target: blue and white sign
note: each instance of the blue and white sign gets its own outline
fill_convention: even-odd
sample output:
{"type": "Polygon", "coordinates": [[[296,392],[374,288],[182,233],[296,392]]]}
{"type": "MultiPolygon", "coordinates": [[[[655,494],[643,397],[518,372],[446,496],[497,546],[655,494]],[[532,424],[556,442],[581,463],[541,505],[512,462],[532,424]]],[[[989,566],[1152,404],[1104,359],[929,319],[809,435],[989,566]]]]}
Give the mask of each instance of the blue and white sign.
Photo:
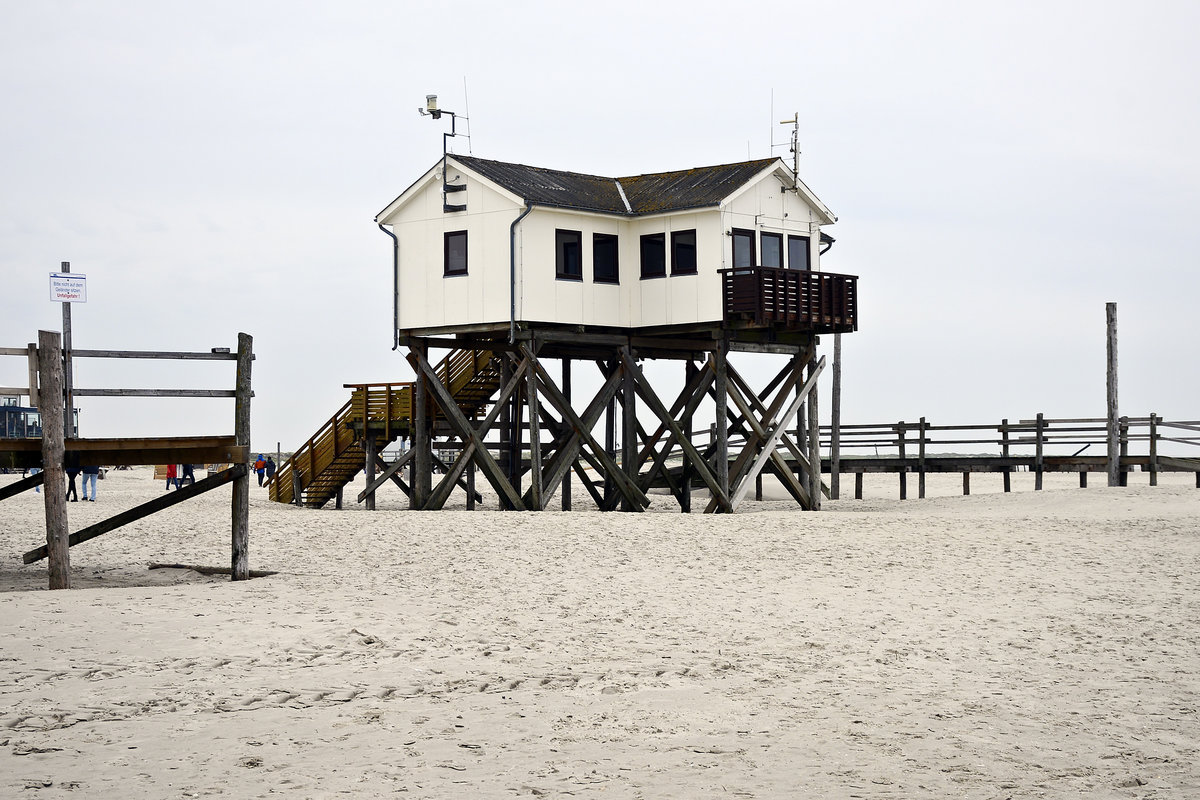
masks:
{"type": "Polygon", "coordinates": [[[57,302],[86,302],[86,275],[73,273],[50,273],[50,280],[51,300],[57,302]]]}

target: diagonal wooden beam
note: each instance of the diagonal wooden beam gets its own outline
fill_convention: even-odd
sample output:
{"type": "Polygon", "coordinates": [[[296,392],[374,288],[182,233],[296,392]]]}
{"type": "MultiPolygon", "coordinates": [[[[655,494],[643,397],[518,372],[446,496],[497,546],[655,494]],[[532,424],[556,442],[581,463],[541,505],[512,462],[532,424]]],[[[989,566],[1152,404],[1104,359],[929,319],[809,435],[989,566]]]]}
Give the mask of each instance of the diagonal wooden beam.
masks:
{"type": "Polygon", "coordinates": [[[466,444],[474,445],[473,459],[489,482],[500,496],[502,502],[513,510],[525,510],[526,506],[480,438],[478,433],[470,424],[450,393],[441,383],[438,376],[423,353],[411,348],[408,359],[413,366],[427,377],[428,390],[433,394],[436,401],[442,409],[448,423],[466,444]]]}
{"type": "Polygon", "coordinates": [[[468,442],[463,448],[451,467],[446,468],[446,472],[442,479],[432,491],[425,510],[441,510],[455,487],[459,483],[462,475],[471,461],[475,450],[475,443],[468,442]]]}
{"type": "Polygon", "coordinates": [[[729,499],[724,493],[717,478],[703,460],[699,453],[684,434],[678,423],[673,419],[661,401],[648,385],[643,373],[637,365],[627,354],[623,354],[624,367],[633,378],[635,388],[662,422],[667,425],[685,453],[696,462],[694,466],[701,477],[719,503],[719,507],[726,511],[732,510],[729,499]]]}
{"type": "Polygon", "coordinates": [[[733,493],[732,504],[735,509],[745,497],[758,474],[774,452],[780,438],[803,404],[811,391],[815,388],[817,380],[825,365],[825,359],[823,356],[810,370],[810,374],[793,401],[776,423],[770,423],[770,434],[764,443],[761,451],[747,475],[743,479],[737,490],[733,493]]]}
{"type": "MultiPolygon", "coordinates": [[[[377,455],[375,463],[384,465],[382,472],[371,481],[364,490],[357,495],[357,502],[361,503],[370,494],[374,492],[385,483],[393,478],[397,472],[413,458],[414,451],[410,449],[389,466],[377,455]]],[[[410,493],[406,487],[402,487],[406,494],[410,493]]]]}
{"type": "MultiPolygon", "coordinates": [[[[634,481],[630,480],[592,435],[590,430],[579,417],[554,384],[553,380],[525,345],[521,345],[521,350],[530,361],[532,369],[536,371],[544,393],[568,423],[575,427],[576,431],[604,466],[606,475],[612,478],[620,494],[637,510],[643,510],[649,506],[650,502],[649,498],[634,481]]],[[[620,370],[615,370],[613,377],[620,378],[620,370]]]]}
{"type": "MultiPolygon", "coordinates": [[[[715,377],[715,373],[710,359],[705,368],[699,369],[672,406],[668,413],[671,419],[681,418],[686,419],[691,417],[705,396],[715,377]]],[[[669,447],[664,447],[660,456],[656,458],[650,469],[642,479],[640,484],[644,490],[648,488],[657,476],[658,472],[664,468],[666,457],[669,453],[669,447]]],[[[656,444],[661,435],[671,429],[663,421],[647,446],[656,444]]],[[[686,475],[682,477],[686,481],[690,479],[686,475]]],[[[685,431],[684,438],[690,440],[685,431]]]]}
{"type": "MultiPolygon", "coordinates": [[[[182,489],[178,489],[69,535],[68,547],[90,540],[111,531],[221,486],[247,474],[248,466],[242,462],[215,475],[206,478],[182,489]]],[[[31,564],[48,557],[47,544],[24,553],[23,558],[24,564],[31,564]]]]}
{"type": "MultiPolygon", "coordinates": [[[[435,452],[432,457],[435,465],[442,469],[443,473],[449,473],[452,467],[448,466],[435,452]]],[[[468,486],[465,480],[461,479],[461,472],[456,484],[468,492],[472,491],[468,486]]],[[[482,502],[482,496],[478,492],[474,492],[476,502],[482,502]]]]}
{"type": "MultiPolygon", "coordinates": [[[[773,451],[771,459],[772,463],[783,484],[802,507],[806,508],[810,507],[810,497],[807,490],[799,481],[783,457],[778,451],[773,451]]],[[[739,407],[744,419],[751,427],[756,438],[760,441],[766,440],[769,434],[759,421],[755,418],[748,404],[738,388],[731,381],[729,385],[730,396],[739,407]]],[[[786,441],[794,454],[799,458],[799,451],[795,449],[786,433],[780,441],[786,441]]],[[[807,457],[802,462],[807,469],[807,457]]]]}

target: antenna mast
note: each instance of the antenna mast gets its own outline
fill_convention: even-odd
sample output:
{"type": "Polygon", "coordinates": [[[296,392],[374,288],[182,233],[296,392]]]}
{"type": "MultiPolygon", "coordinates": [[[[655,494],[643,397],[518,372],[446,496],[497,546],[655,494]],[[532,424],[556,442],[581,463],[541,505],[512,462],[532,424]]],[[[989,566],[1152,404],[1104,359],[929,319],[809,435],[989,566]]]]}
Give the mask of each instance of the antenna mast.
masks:
{"type": "Polygon", "coordinates": [[[798,112],[794,112],[793,119],[780,121],[780,125],[793,125],[790,141],[790,151],[792,154],[792,161],[793,173],[798,179],[798,157],[800,153],[798,146],[798,112]]]}

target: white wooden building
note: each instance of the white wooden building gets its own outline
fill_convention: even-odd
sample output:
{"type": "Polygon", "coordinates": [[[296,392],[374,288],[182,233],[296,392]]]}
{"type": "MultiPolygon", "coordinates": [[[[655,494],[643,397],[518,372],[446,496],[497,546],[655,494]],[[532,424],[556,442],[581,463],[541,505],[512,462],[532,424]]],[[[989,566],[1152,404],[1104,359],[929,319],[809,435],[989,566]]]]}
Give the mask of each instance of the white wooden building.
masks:
{"type": "MultiPolygon", "coordinates": [[[[821,255],[834,240],[822,231],[837,219],[781,159],[774,158],[629,177],[604,177],[448,154],[379,213],[375,222],[394,239],[395,328],[398,334],[416,336],[546,325],[625,330],[666,329],[719,322],[729,314],[729,295],[723,301],[723,270],[739,267],[819,271],[821,255]]],[[[837,329],[853,330],[853,322],[837,329]]]]}

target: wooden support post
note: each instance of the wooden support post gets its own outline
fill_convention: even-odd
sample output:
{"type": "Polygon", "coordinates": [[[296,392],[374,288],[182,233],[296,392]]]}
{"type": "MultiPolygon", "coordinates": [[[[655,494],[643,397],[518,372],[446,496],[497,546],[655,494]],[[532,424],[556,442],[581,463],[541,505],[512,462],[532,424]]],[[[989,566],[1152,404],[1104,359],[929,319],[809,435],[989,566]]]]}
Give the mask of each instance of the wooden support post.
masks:
{"type": "Polygon", "coordinates": [[[1155,413],[1151,412],[1149,420],[1149,469],[1150,475],[1149,482],[1150,486],[1158,486],[1158,465],[1157,442],[1158,435],[1157,424],[1159,419],[1155,413]]]}
{"type": "MultiPolygon", "coordinates": [[[[244,474],[234,478],[232,489],[232,528],[231,581],[248,580],[250,576],[249,561],[249,508],[250,474],[251,470],[247,469],[244,474]]],[[[251,370],[253,361],[252,336],[246,333],[239,333],[238,340],[235,397],[235,441],[238,446],[249,449],[251,445],[251,370]]]]}
{"type": "Polygon", "coordinates": [[[1129,424],[1127,416],[1121,416],[1119,422],[1119,451],[1120,455],[1119,464],[1119,485],[1125,488],[1128,484],[1128,469],[1127,465],[1128,447],[1129,442],[1128,435],[1129,424]]]}
{"type": "Polygon", "coordinates": [[[900,421],[897,427],[898,445],[898,449],[899,457],[901,462],[899,474],[900,500],[907,500],[907,474],[908,468],[906,460],[906,422],[900,421]]]}
{"type": "Polygon", "coordinates": [[[863,477],[864,473],[860,470],[855,473],[855,499],[860,501],[863,497],[863,477]]]}
{"type": "Polygon", "coordinates": [[[513,409],[511,419],[512,430],[510,437],[510,464],[512,472],[510,482],[518,495],[522,494],[523,456],[523,418],[525,406],[521,399],[522,394],[519,390],[513,393],[511,400],[513,409]]]}
{"type": "Polygon", "coordinates": [[[967,497],[970,493],[970,472],[965,469],[962,476],[963,488],[963,495],[967,497]]]}
{"type": "MultiPolygon", "coordinates": [[[[410,487],[410,509],[421,510],[425,508],[431,491],[432,467],[432,440],[428,417],[428,397],[431,379],[424,370],[418,369],[413,387],[412,398],[412,447],[414,455],[412,461],[410,487]]],[[[422,362],[428,362],[428,349],[426,343],[415,340],[408,345],[413,354],[422,362]]]]}
{"type": "MultiPolygon", "coordinates": [[[[373,435],[368,434],[364,425],[363,451],[364,455],[364,470],[367,487],[370,487],[375,481],[376,473],[377,444],[373,435]]],[[[375,493],[374,489],[368,489],[364,502],[366,510],[371,511],[376,510],[375,493]]]]}
{"type": "MultiPolygon", "coordinates": [[[[919,420],[918,432],[919,436],[918,449],[918,491],[919,499],[924,499],[926,496],[926,473],[925,469],[926,449],[926,434],[927,424],[926,419],[923,415],[919,420]]],[[[964,494],[968,493],[964,490],[964,494]]]]}
{"type": "MultiPolygon", "coordinates": [[[[621,469],[630,480],[636,483],[638,475],[637,456],[638,452],[635,385],[633,375],[623,362],[620,366],[622,373],[621,396],[622,412],[621,469]]],[[[621,510],[625,512],[639,510],[627,498],[621,501],[621,510]]],[[[630,348],[627,345],[621,348],[622,360],[633,358],[630,348]]]]}
{"type": "Polygon", "coordinates": [[[762,473],[759,473],[755,478],[755,497],[756,501],[762,501],[763,497],[763,480],[762,473]]]}
{"type": "MultiPolygon", "coordinates": [[[[1010,447],[1008,419],[1002,419],[1001,430],[1002,457],[1006,459],[1010,457],[1010,447]]],[[[1011,491],[1011,467],[1007,465],[1003,467],[1003,490],[1006,494],[1011,491]]]]}
{"type": "Polygon", "coordinates": [[[335,497],[335,510],[343,510],[344,496],[343,491],[344,487],[339,487],[336,492],[335,497]]]}
{"type": "MultiPolygon", "coordinates": [[[[537,384],[537,376],[534,370],[529,370],[527,376],[526,406],[528,410],[529,427],[530,477],[530,508],[541,511],[545,506],[542,496],[543,492],[543,469],[541,445],[540,417],[537,384]]],[[[521,488],[517,486],[518,493],[521,488]]]]}
{"type": "MultiPolygon", "coordinates": [[[[572,483],[570,469],[564,475],[561,485],[561,507],[563,511],[572,511],[572,483]]],[[[572,399],[572,375],[570,358],[563,358],[561,363],[562,373],[563,396],[569,403],[572,399]]]]}
{"type": "MultiPolygon", "coordinates": [[[[616,450],[616,407],[617,401],[614,395],[608,403],[605,412],[605,434],[604,449],[607,456],[610,460],[615,460],[616,450]]],[[[616,491],[614,479],[606,473],[604,477],[604,489],[603,494],[604,504],[601,510],[612,510],[611,504],[616,491]]],[[[610,364],[607,368],[606,378],[612,374],[614,367],[610,364]]]]}
{"type": "MultiPolygon", "coordinates": [[[[679,500],[682,513],[690,513],[692,504],[691,479],[691,458],[684,452],[681,467],[681,482],[679,500]]],[[[684,376],[685,386],[690,386],[695,377],[696,367],[694,362],[689,357],[685,362],[684,376]]],[[[691,442],[693,434],[693,413],[687,413],[681,422],[685,437],[691,442]]]]}
{"type": "Polygon", "coordinates": [[[476,466],[473,460],[467,466],[465,478],[467,495],[466,508],[470,511],[476,510],[476,488],[475,484],[476,466]]]}
{"type": "MultiPolygon", "coordinates": [[[[814,382],[808,394],[808,433],[809,475],[808,491],[811,511],[820,511],[822,494],[820,442],[818,396],[817,386],[814,382]]],[[[820,371],[816,357],[815,345],[809,351],[808,374],[809,380],[814,380],[820,371]]]]}
{"type": "Polygon", "coordinates": [[[303,488],[302,483],[302,474],[294,462],[292,472],[292,478],[293,500],[294,504],[298,506],[302,505],[301,496],[303,488]]]}
{"type": "Polygon", "coordinates": [[[1111,488],[1120,485],[1121,468],[1119,460],[1118,379],[1117,320],[1117,310],[1116,303],[1106,303],[1107,355],[1106,386],[1107,431],[1107,464],[1108,484],[1111,488]]]}
{"type": "MultiPolygon", "coordinates": [[[[502,472],[511,485],[514,471],[511,463],[512,405],[511,398],[505,397],[497,401],[500,405],[500,413],[498,418],[500,447],[498,453],[498,464],[502,472]]],[[[507,386],[512,376],[512,367],[508,357],[504,355],[501,359],[500,374],[500,382],[502,386],[507,386]]]]}
{"type": "Polygon", "coordinates": [[[62,353],[59,333],[50,331],[38,331],[38,348],[40,385],[39,409],[42,428],[42,469],[45,474],[43,492],[46,521],[46,537],[49,560],[49,589],[70,589],[69,533],[66,506],[65,474],[63,464],[65,446],[64,439],[63,398],[64,384],[62,353]]]}
{"type": "Polygon", "coordinates": [[[1036,419],[1035,446],[1035,490],[1042,490],[1043,486],[1044,460],[1044,432],[1045,428],[1044,413],[1038,412],[1036,419]]]}
{"type": "Polygon", "coordinates": [[[841,334],[834,334],[834,351],[832,369],[830,448],[830,460],[831,470],[829,487],[831,500],[840,500],[840,412],[841,390],[841,334]]]}
{"type": "Polygon", "coordinates": [[[1087,488],[1088,474],[1086,470],[1081,470],[1079,474],[1079,488],[1087,488]]]}
{"type": "Polygon", "coordinates": [[[730,491],[728,435],[728,406],[727,341],[723,338],[715,342],[713,363],[715,375],[714,381],[716,462],[715,467],[716,480],[723,494],[728,498],[730,491]]]}

